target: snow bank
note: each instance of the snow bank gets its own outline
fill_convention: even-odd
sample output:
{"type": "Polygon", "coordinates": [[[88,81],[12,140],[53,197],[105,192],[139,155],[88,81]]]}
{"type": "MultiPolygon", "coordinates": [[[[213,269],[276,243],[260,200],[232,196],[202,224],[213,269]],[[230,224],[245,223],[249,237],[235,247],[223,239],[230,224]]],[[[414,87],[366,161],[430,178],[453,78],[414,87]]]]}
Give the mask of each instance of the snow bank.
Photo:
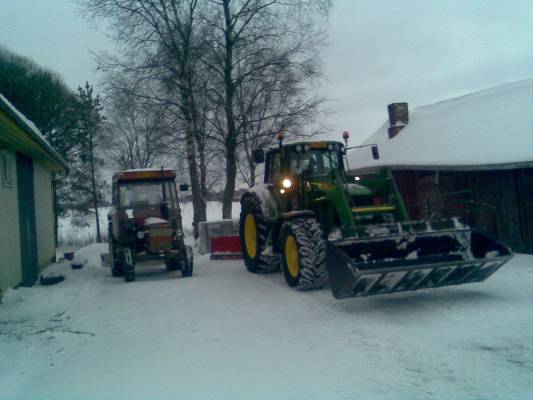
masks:
{"type": "MultiPolygon", "coordinates": [[[[95,216],[94,214],[95,213],[83,216],[78,216],[71,214],[58,219],[58,238],[60,248],[65,250],[74,248],[96,242],[96,225],[95,216]]],[[[111,208],[109,207],[101,207],[99,211],[100,228],[103,239],[107,240],[108,223],[107,214],[111,208]]]]}
{"type": "MultiPolygon", "coordinates": [[[[186,202],[180,204],[182,213],[182,222],[183,228],[186,234],[191,235],[193,230],[193,209],[192,202],[186,202]]],[[[222,219],[222,202],[214,201],[207,201],[207,220],[209,221],[222,219]]],[[[240,202],[232,202],[232,215],[233,219],[238,218],[240,211],[240,202]]]]}
{"type": "MultiPolygon", "coordinates": [[[[94,214],[80,217],[70,214],[65,217],[59,219],[59,244],[62,250],[74,248],[96,242],[96,226],[94,214]]],[[[182,221],[185,233],[189,235],[192,235],[193,211],[192,203],[188,202],[180,203],[182,214],[182,221]]],[[[211,201],[207,203],[207,216],[208,220],[215,220],[222,218],[222,202],[211,201]]],[[[104,240],[107,240],[107,231],[108,225],[107,214],[111,208],[109,207],[103,207],[99,209],[100,227],[104,240]]],[[[234,219],[238,218],[240,211],[240,203],[235,201],[232,205],[232,215],[234,219]]]]}
{"type": "Polygon", "coordinates": [[[473,166],[478,168],[492,164],[533,163],[533,79],[502,85],[460,97],[417,108],[410,112],[409,123],[398,135],[390,140],[388,136],[388,120],[363,144],[377,144],[379,148],[380,160],[373,160],[369,148],[356,149],[349,153],[348,158],[350,170],[376,166],[438,166],[442,167],[473,166]]]}

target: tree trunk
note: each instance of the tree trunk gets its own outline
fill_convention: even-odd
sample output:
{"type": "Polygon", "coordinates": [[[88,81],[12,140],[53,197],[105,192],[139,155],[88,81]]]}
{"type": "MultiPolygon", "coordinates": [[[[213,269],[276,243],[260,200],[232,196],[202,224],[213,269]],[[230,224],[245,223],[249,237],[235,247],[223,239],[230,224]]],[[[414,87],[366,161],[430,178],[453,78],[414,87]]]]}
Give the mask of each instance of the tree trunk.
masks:
{"type": "Polygon", "coordinates": [[[205,206],[207,199],[207,165],[205,151],[205,142],[200,141],[198,145],[199,149],[198,150],[199,155],[200,173],[200,182],[201,196],[205,206]]]}
{"type": "Polygon", "coordinates": [[[97,243],[101,243],[102,239],[101,238],[101,234],[99,221],[98,202],[95,174],[93,147],[93,140],[92,133],[90,133],[89,143],[90,149],[90,164],[91,172],[92,194],[94,207],[95,211],[96,225],[96,237],[97,243]]]}
{"type": "Polygon", "coordinates": [[[254,162],[253,158],[249,161],[250,177],[250,185],[251,187],[255,186],[256,182],[256,176],[255,178],[256,169],[255,160],[254,162]]]}
{"type": "Polygon", "coordinates": [[[194,217],[193,215],[193,223],[194,237],[197,238],[199,234],[198,229],[198,222],[206,221],[206,208],[205,199],[203,199],[196,159],[195,134],[192,122],[190,118],[190,110],[186,110],[184,114],[186,119],[185,123],[186,147],[188,165],[191,184],[194,217]]]}
{"type": "Polygon", "coordinates": [[[230,0],[224,0],[223,2],[225,21],[225,54],[224,73],[225,95],[225,111],[227,126],[227,134],[225,142],[226,156],[226,185],[223,197],[223,219],[232,219],[232,204],[235,187],[236,171],[237,173],[236,162],[236,154],[237,133],[234,115],[235,84],[233,80],[233,47],[234,45],[232,36],[233,30],[232,18],[229,5],[230,0]]]}
{"type": "Polygon", "coordinates": [[[235,188],[236,172],[237,172],[236,163],[235,150],[236,146],[234,141],[233,144],[229,143],[226,143],[226,148],[227,152],[226,157],[226,185],[223,196],[223,212],[222,219],[232,219],[232,205],[235,188]]]}

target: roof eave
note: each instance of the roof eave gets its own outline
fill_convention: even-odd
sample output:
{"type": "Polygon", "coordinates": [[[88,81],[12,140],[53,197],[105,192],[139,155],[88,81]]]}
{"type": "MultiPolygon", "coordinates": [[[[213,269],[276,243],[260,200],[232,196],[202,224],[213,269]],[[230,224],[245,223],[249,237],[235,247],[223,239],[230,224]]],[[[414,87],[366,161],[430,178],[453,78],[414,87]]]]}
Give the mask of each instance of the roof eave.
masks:
{"type": "Polygon", "coordinates": [[[521,169],[528,168],[533,168],[533,161],[526,161],[522,162],[496,163],[491,164],[469,165],[419,165],[397,164],[391,164],[389,165],[385,164],[373,166],[363,166],[359,168],[351,168],[349,172],[358,172],[378,169],[381,168],[390,168],[391,170],[402,171],[400,170],[409,171],[476,171],[499,170],[521,169]]]}
{"type": "Polygon", "coordinates": [[[59,172],[68,170],[68,165],[66,161],[62,158],[56,150],[52,148],[50,144],[45,141],[41,136],[34,132],[32,128],[21,118],[6,104],[2,101],[0,101],[0,107],[8,116],[14,120],[16,124],[20,126],[29,137],[34,141],[39,144],[48,155],[49,157],[56,165],[53,172],[59,172]]]}

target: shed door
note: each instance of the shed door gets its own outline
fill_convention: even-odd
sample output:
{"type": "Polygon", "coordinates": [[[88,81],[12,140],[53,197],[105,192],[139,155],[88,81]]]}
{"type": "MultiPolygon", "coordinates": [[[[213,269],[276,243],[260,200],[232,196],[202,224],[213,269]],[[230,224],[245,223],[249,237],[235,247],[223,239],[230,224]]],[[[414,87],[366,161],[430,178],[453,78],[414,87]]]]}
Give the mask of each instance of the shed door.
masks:
{"type": "Polygon", "coordinates": [[[37,245],[35,213],[34,188],[33,175],[33,165],[32,160],[17,152],[17,173],[18,193],[21,253],[22,277],[22,286],[30,286],[34,284],[38,276],[37,245]]]}

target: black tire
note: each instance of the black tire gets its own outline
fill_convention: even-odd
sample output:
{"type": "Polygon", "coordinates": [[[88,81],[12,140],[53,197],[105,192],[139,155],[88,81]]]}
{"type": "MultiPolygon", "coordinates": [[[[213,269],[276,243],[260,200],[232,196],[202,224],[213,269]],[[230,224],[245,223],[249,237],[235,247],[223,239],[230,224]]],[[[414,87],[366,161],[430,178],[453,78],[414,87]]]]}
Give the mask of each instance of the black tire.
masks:
{"type": "Polygon", "coordinates": [[[132,259],[132,262],[128,264],[126,256],[123,256],[124,262],[124,278],[126,282],[131,282],[135,281],[136,278],[135,273],[135,263],[132,259]]]}
{"type": "Polygon", "coordinates": [[[111,269],[111,273],[112,277],[120,277],[124,276],[124,269],[123,265],[122,260],[118,255],[118,251],[117,247],[113,244],[113,240],[110,236],[109,241],[109,250],[111,269]]]}
{"type": "Polygon", "coordinates": [[[179,268],[179,264],[177,259],[175,258],[168,258],[165,263],[166,265],[166,269],[168,272],[177,271],[179,268]]]}
{"type": "Polygon", "coordinates": [[[267,255],[263,254],[269,233],[270,225],[263,214],[260,201],[256,196],[252,195],[242,200],[240,219],[240,237],[241,249],[246,267],[249,272],[256,273],[268,273],[278,271],[280,267],[280,259],[278,254],[267,255]],[[255,223],[255,230],[256,234],[255,239],[255,254],[249,254],[246,243],[245,232],[245,221],[249,214],[255,223]]]}
{"type": "Polygon", "coordinates": [[[126,282],[131,282],[135,281],[136,277],[135,274],[135,270],[134,266],[128,265],[125,267],[124,274],[124,278],[126,282]]]}
{"type": "Polygon", "coordinates": [[[280,240],[281,257],[282,261],[284,277],[288,285],[303,291],[323,288],[327,279],[327,273],[325,260],[326,244],[323,233],[317,221],[313,218],[305,217],[307,218],[295,218],[284,223],[281,229],[280,240]],[[290,237],[294,238],[297,250],[297,262],[298,265],[296,277],[289,271],[287,249],[286,245],[290,237]]]}
{"type": "Polygon", "coordinates": [[[191,277],[193,274],[193,252],[191,247],[189,246],[185,246],[186,250],[186,261],[183,262],[183,267],[182,265],[181,273],[182,277],[191,277]]]}

